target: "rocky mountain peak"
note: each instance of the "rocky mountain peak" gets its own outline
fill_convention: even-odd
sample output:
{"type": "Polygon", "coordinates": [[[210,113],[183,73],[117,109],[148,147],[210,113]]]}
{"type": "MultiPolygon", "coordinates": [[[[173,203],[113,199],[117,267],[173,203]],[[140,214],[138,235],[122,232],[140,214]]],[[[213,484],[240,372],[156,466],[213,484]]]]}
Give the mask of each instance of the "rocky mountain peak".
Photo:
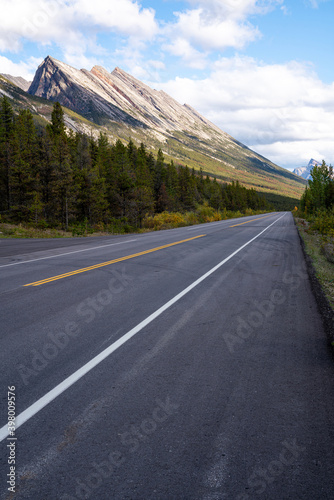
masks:
{"type": "Polygon", "coordinates": [[[119,122],[131,123],[141,127],[153,127],[160,132],[165,132],[169,130],[188,130],[194,132],[195,127],[197,135],[202,133],[207,137],[204,127],[216,127],[188,106],[183,106],[165,93],[160,91],[154,90],[117,66],[111,73],[101,66],[95,66],[89,71],[84,69],[78,70],[49,56],[48,55],[38,68],[33,81],[29,89],[29,93],[53,101],[58,101],[63,105],[99,123],[103,123],[106,118],[119,122]]]}
{"type": "Polygon", "coordinates": [[[321,165],[321,162],[318,161],[312,158],[308,163],[308,165],[306,166],[299,167],[294,169],[293,173],[307,180],[309,180],[311,177],[311,171],[315,165],[321,165]]]}
{"type": "Polygon", "coordinates": [[[187,104],[182,105],[165,92],[153,89],[117,66],[111,73],[97,64],[90,70],[74,68],[48,55],[39,66],[29,90],[29,94],[46,99],[45,104],[26,94],[22,96],[9,81],[0,77],[0,93],[18,98],[20,106],[27,107],[49,120],[52,108],[52,102],[56,101],[77,113],[76,116],[64,109],[68,127],[74,130],[98,134],[102,131],[111,139],[128,140],[131,136],[136,143],[144,142],[148,147],[156,150],[160,147],[166,156],[176,161],[212,172],[223,180],[229,181],[237,179],[249,183],[251,178],[251,186],[258,186],[263,189],[263,179],[273,176],[281,180],[288,191],[295,194],[306,182],[290,172],[282,169],[224,132],[187,104]],[[296,189],[290,186],[290,180],[296,185],[296,189]]]}
{"type": "Polygon", "coordinates": [[[318,161],[314,159],[311,159],[308,164],[308,167],[311,168],[312,168],[317,165],[321,165],[321,162],[318,161]]]}

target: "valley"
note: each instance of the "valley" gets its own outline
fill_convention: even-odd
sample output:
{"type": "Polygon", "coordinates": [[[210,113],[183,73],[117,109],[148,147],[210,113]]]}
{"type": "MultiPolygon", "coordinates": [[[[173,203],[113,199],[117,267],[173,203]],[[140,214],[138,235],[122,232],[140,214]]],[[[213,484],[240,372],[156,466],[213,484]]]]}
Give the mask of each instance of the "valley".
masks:
{"type": "Polygon", "coordinates": [[[254,188],[259,192],[299,199],[307,182],[291,172],[276,165],[227,134],[209,121],[190,106],[180,104],[164,92],[152,89],[119,68],[110,73],[100,67],[94,67],[91,71],[75,69],[53,58],[48,56],[39,67],[27,92],[17,86],[18,80],[9,81],[9,75],[0,76],[0,93],[9,96],[16,109],[27,108],[34,114],[36,122],[45,123],[50,121],[53,105],[57,100],[64,108],[66,127],[75,131],[98,137],[101,131],[106,134],[111,143],[119,139],[126,143],[130,137],[138,147],[142,141],[154,154],[161,148],[166,159],[198,170],[202,169],[205,173],[224,182],[238,181],[247,188],[254,188]]]}

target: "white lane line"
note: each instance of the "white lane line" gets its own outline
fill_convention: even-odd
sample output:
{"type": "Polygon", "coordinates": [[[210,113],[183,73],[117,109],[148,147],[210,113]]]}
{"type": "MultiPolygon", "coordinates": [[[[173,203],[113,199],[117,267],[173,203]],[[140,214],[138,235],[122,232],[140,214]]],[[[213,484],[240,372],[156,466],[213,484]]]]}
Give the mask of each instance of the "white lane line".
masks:
{"type": "MultiPolygon", "coordinates": [[[[8,264],[2,265],[0,265],[0,268],[16,265],[20,264],[29,263],[52,258],[60,257],[81,252],[93,250],[122,244],[136,241],[138,239],[132,239],[132,240],[104,245],[79,250],[70,252],[63,253],[50,256],[43,257],[24,261],[20,261],[8,264]]],[[[55,249],[50,249],[53,250],[57,250],[55,249]]]]}
{"type": "MultiPolygon", "coordinates": [[[[207,272],[153,313],[132,329],[79,369],[21,413],[16,417],[16,429],[26,422],[85,375],[145,327],[198,285],[222,266],[243,249],[259,237],[273,225],[287,214],[282,215],[258,234],[240,247],[226,258],[207,272]]],[[[0,442],[8,436],[8,425],[4,425],[0,430],[0,442]]]]}

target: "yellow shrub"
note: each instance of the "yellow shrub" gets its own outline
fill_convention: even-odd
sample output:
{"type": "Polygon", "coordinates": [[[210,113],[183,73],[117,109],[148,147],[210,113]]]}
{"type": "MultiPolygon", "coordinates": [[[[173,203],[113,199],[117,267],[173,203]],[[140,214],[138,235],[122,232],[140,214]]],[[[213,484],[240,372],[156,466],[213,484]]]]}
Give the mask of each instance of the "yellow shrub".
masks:
{"type": "Polygon", "coordinates": [[[156,230],[165,229],[184,226],[186,223],[185,216],[178,212],[163,212],[156,215],[152,217],[152,216],[145,217],[143,223],[143,227],[156,230]]]}

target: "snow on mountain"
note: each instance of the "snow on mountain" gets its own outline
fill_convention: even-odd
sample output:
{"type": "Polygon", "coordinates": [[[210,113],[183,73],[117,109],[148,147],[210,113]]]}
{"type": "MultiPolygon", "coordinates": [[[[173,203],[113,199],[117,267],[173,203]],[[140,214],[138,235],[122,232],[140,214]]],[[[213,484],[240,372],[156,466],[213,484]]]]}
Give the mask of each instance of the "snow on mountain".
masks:
{"type": "Polygon", "coordinates": [[[307,166],[299,167],[294,169],[293,173],[307,180],[309,180],[311,177],[311,171],[313,167],[317,165],[321,165],[321,162],[317,161],[318,160],[311,159],[308,164],[307,166]]]}

